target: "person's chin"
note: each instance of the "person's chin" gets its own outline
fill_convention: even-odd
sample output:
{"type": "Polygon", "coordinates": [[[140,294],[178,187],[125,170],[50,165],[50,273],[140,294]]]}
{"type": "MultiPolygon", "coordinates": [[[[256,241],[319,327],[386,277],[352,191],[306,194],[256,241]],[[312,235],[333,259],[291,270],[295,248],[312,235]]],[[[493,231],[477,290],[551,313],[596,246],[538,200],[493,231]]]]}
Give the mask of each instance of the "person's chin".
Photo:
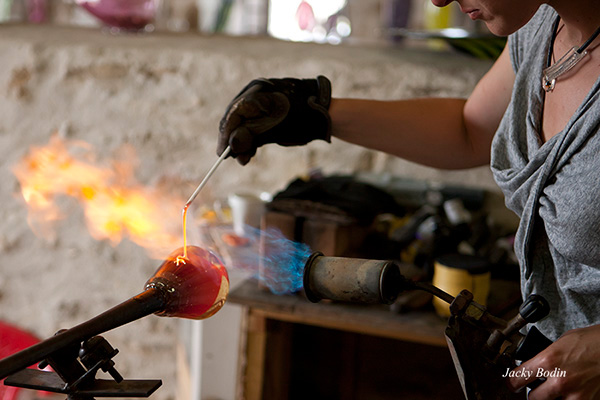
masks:
{"type": "Polygon", "coordinates": [[[507,26],[505,24],[499,23],[499,21],[492,20],[490,21],[483,20],[489,31],[493,34],[500,37],[505,37],[515,32],[518,29],[514,29],[507,26]]]}
{"type": "Polygon", "coordinates": [[[489,18],[484,12],[479,19],[485,23],[489,31],[496,36],[505,37],[514,33],[524,26],[531,18],[535,14],[535,10],[532,10],[530,14],[522,15],[519,18],[515,17],[493,16],[489,18]]]}

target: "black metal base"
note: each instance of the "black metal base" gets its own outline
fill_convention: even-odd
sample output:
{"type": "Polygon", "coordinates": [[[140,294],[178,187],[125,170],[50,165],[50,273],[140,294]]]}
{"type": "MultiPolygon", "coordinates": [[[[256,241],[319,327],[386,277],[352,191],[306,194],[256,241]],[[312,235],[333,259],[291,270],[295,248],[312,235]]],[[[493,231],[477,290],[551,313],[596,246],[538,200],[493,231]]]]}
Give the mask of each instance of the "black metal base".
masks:
{"type": "Polygon", "coordinates": [[[106,380],[96,379],[89,383],[84,389],[74,388],[69,388],[61,378],[56,373],[32,369],[24,369],[6,378],[5,385],[37,390],[66,394],[71,398],[84,399],[91,399],[95,397],[113,398],[118,397],[133,398],[148,397],[162,385],[162,380],[124,380],[119,383],[113,380],[106,380]]]}
{"type": "Polygon", "coordinates": [[[124,380],[114,367],[112,359],[118,352],[101,336],[95,336],[84,341],[80,345],[73,344],[60,349],[51,354],[37,366],[42,369],[22,369],[8,376],[4,381],[4,385],[64,394],[68,395],[67,400],[92,400],[96,397],[125,398],[131,398],[148,397],[161,386],[162,380],[124,380]],[[113,380],[96,379],[96,375],[99,370],[109,373],[113,380]],[[50,365],[53,372],[41,370],[50,365]]]}

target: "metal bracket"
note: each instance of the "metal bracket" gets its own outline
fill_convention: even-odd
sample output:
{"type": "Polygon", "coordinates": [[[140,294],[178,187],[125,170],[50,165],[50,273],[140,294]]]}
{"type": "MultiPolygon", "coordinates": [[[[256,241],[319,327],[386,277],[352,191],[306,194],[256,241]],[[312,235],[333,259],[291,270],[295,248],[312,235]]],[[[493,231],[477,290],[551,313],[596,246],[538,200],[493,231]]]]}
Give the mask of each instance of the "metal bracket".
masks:
{"type": "Polygon", "coordinates": [[[96,336],[82,342],[81,346],[68,346],[53,353],[39,365],[42,369],[49,365],[55,371],[53,372],[36,369],[23,369],[7,377],[4,382],[5,385],[64,394],[68,395],[67,400],[92,400],[96,397],[112,398],[117,397],[148,397],[162,385],[162,380],[124,380],[114,367],[112,359],[118,352],[102,336],[96,336]],[[109,373],[114,380],[95,379],[95,376],[99,369],[109,373]]]}

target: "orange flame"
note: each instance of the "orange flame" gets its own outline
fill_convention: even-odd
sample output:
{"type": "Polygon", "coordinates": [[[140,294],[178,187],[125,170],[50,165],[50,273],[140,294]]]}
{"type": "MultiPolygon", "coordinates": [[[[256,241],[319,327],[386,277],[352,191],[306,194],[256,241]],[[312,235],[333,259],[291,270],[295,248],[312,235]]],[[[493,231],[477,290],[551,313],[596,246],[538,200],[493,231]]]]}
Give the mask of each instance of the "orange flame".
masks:
{"type": "Polygon", "coordinates": [[[64,218],[59,201],[64,196],[75,198],[82,206],[90,234],[97,240],[109,239],[114,246],[126,237],[148,250],[152,256],[160,259],[181,244],[181,234],[180,215],[184,199],[154,187],[147,187],[136,182],[133,176],[135,168],[135,155],[131,148],[123,148],[125,161],[111,160],[112,168],[103,167],[96,160],[91,147],[88,143],[61,140],[56,134],[45,147],[35,147],[15,166],[14,171],[21,185],[23,197],[28,205],[28,221],[34,232],[45,237],[52,235],[55,221],[64,218]]]}

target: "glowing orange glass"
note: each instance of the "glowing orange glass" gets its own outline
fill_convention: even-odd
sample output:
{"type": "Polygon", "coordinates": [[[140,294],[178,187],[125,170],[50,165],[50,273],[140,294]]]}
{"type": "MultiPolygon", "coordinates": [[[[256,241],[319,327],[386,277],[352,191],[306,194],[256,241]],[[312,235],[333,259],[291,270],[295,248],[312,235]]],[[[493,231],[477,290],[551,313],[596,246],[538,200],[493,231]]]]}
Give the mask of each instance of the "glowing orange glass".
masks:
{"type": "Polygon", "coordinates": [[[166,288],[169,294],[169,301],[165,309],[156,314],[162,316],[196,319],[208,318],[217,312],[225,303],[229,290],[229,280],[227,272],[221,260],[211,252],[196,246],[187,246],[187,259],[182,261],[180,256],[183,252],[182,248],[176,250],[162,263],[155,274],[146,284],[146,288],[157,287],[166,288]]]}

